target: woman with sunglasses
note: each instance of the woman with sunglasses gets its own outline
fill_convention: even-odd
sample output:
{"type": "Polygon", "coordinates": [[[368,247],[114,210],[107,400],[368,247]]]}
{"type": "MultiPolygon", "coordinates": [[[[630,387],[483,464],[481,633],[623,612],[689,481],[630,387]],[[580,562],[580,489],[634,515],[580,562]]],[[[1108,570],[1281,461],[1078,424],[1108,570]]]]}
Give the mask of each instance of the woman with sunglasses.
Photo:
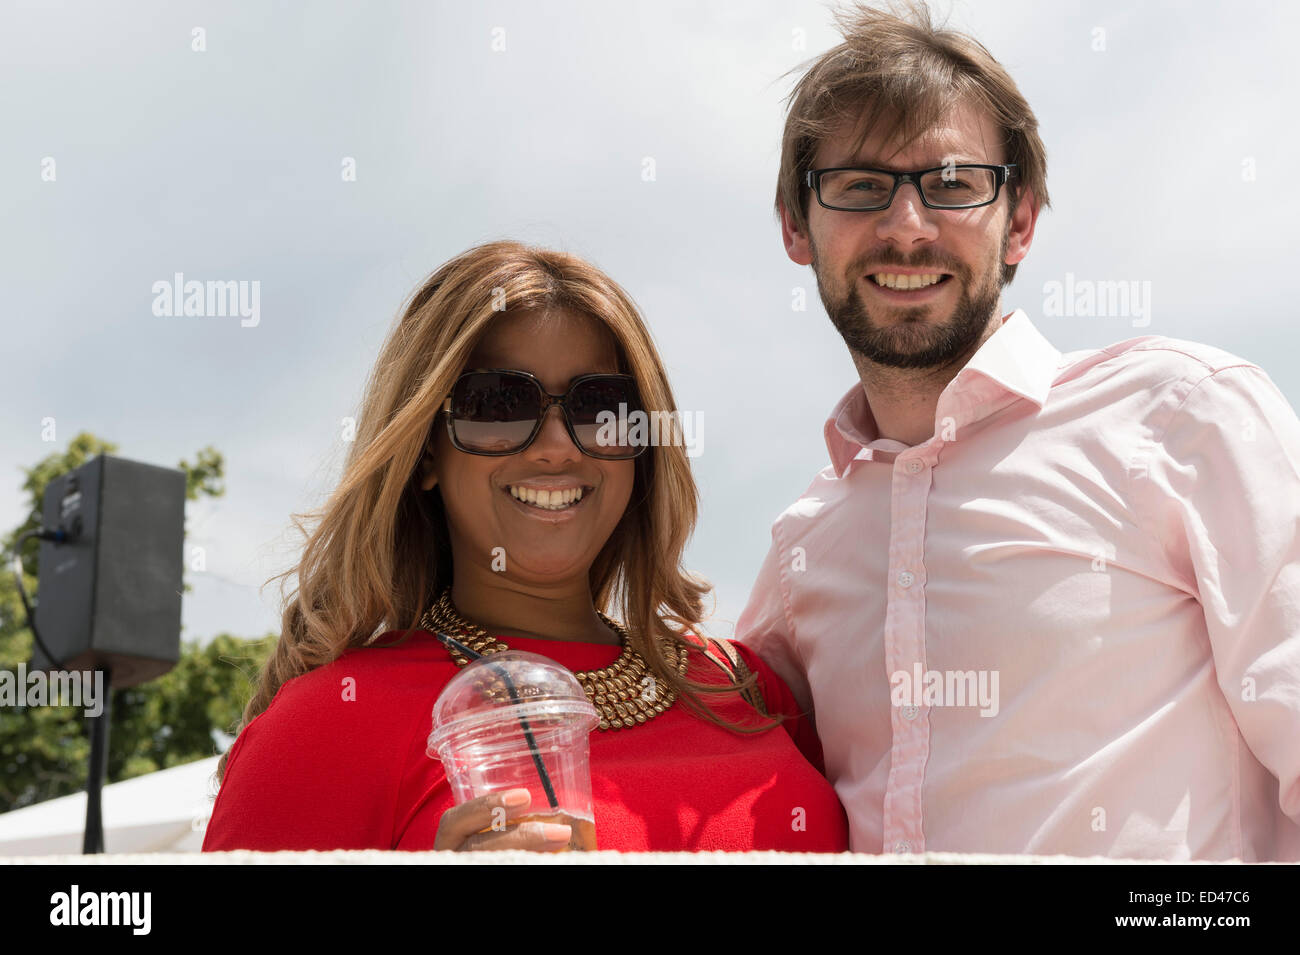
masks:
{"type": "Polygon", "coordinates": [[[203,849],[559,849],[569,845],[569,826],[529,822],[494,828],[530,810],[507,791],[454,807],[441,763],[424,752],[433,703],[466,659],[433,636],[446,633],[479,653],[509,648],[542,654],[575,671],[602,716],[590,750],[597,841],[600,849],[841,851],[848,845],[844,811],[821,773],[817,739],[778,677],[744,648],[698,636],[706,584],[681,570],[681,557],[696,518],[697,494],[684,448],[671,428],[649,447],[636,414],[658,412],[668,422],[675,406],[661,361],[635,306],[610,278],[573,256],[502,241],[469,250],[437,270],[412,299],[375,365],[343,476],[307,542],[278,645],[244,714],[242,731],[218,768],[223,779],[203,849]]]}

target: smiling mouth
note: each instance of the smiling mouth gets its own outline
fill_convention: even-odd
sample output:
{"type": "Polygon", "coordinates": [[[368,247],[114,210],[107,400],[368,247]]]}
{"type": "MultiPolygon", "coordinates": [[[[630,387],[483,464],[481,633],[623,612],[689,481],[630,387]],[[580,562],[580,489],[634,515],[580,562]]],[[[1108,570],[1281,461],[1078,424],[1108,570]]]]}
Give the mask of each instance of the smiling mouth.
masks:
{"type": "Polygon", "coordinates": [[[509,485],[503,490],[522,505],[532,508],[549,511],[562,511],[577,508],[595,489],[584,485],[560,489],[541,489],[509,485]]]}
{"type": "Polygon", "coordinates": [[[952,275],[945,273],[912,274],[908,275],[883,272],[870,274],[869,277],[877,286],[895,291],[909,291],[921,289],[944,283],[950,279],[952,275]]]}

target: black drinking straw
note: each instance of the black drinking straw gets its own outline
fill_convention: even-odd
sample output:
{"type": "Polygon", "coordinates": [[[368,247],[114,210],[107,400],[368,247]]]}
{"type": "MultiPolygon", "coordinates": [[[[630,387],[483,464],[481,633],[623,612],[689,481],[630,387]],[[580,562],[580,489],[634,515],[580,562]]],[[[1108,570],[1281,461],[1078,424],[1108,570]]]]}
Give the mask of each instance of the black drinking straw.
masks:
{"type": "MultiPolygon", "coordinates": [[[[519,720],[551,809],[558,809],[558,802],[553,786],[534,737],[526,719],[521,715],[519,720]]],[[[477,653],[448,635],[434,630],[435,637],[447,647],[463,654],[471,660],[483,659],[485,655],[477,653]]],[[[511,698],[516,705],[520,703],[516,688],[508,673],[489,659],[487,663],[504,681],[511,698]]]]}

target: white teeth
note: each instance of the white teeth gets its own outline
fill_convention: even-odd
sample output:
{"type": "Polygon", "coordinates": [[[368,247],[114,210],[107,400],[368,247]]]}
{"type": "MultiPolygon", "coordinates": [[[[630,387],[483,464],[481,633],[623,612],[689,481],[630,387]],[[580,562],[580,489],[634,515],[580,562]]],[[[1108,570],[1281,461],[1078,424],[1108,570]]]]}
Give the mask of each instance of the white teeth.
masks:
{"type": "Polygon", "coordinates": [[[888,273],[881,273],[872,276],[873,280],[880,286],[900,290],[907,290],[919,288],[935,284],[944,277],[940,273],[917,275],[900,275],[888,273]]]}
{"type": "Polygon", "coordinates": [[[582,498],[582,487],[559,489],[546,489],[522,488],[508,485],[507,490],[516,499],[533,506],[550,510],[560,510],[572,505],[582,498]]]}

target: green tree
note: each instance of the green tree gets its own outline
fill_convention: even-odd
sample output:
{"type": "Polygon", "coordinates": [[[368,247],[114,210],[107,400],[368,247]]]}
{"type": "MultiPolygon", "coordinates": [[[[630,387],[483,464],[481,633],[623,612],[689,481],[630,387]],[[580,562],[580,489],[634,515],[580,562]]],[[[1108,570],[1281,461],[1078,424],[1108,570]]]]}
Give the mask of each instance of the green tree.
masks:
{"type": "MultiPolygon", "coordinates": [[[[157,680],[113,692],[107,782],[118,781],[217,754],[214,732],[231,732],[252,692],[252,681],[275,643],[274,633],[252,641],[222,633],[206,645],[184,641],[178,665],[157,680]]],[[[79,708],[51,707],[0,707],[0,813],[84,789],[89,756],[88,722],[79,708]]],[[[28,515],[23,524],[0,542],[7,558],[20,534],[40,527],[42,502],[48,482],[104,453],[115,454],[117,447],[83,432],[71,441],[66,452],[49,455],[26,473],[23,488],[28,497],[28,515]]],[[[33,640],[9,567],[0,578],[0,669],[12,670],[31,659],[33,640]]],[[[222,454],[209,447],[198,452],[194,465],[182,460],[177,467],[186,473],[187,500],[224,495],[222,454]]],[[[37,544],[29,539],[21,552],[25,588],[30,596],[37,591],[37,544]]]]}

